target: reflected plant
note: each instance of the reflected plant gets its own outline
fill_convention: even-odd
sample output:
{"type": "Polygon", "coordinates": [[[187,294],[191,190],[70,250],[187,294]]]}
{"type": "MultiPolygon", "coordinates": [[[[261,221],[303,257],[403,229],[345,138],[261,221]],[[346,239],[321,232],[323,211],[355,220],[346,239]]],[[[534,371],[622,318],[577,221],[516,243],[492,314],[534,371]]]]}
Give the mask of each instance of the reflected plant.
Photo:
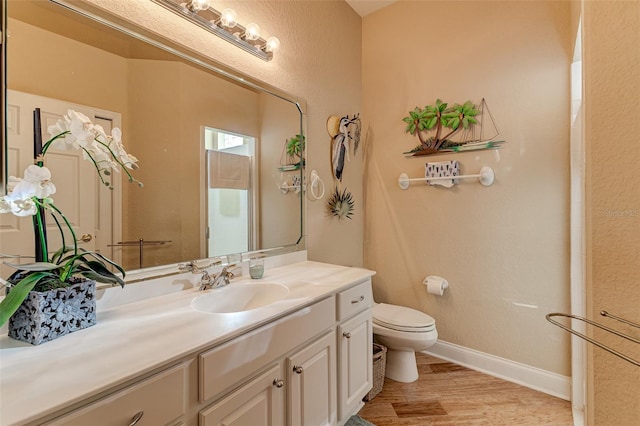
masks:
{"type": "Polygon", "coordinates": [[[302,151],[304,150],[305,144],[305,139],[304,135],[298,134],[286,141],[286,153],[290,156],[295,156],[301,158],[302,151]]]}

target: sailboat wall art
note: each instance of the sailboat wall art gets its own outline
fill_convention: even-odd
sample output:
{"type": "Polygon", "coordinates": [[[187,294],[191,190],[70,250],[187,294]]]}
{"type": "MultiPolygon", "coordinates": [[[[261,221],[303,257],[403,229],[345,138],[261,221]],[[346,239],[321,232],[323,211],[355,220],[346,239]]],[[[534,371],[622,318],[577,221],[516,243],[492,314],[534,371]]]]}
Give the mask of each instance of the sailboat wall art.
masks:
{"type": "Polygon", "coordinates": [[[420,144],[411,150],[403,153],[407,157],[432,155],[500,148],[505,141],[496,139],[500,133],[484,98],[478,106],[471,101],[451,106],[447,103],[437,99],[434,105],[428,105],[422,108],[417,107],[402,119],[406,123],[405,132],[419,138],[420,144]]]}

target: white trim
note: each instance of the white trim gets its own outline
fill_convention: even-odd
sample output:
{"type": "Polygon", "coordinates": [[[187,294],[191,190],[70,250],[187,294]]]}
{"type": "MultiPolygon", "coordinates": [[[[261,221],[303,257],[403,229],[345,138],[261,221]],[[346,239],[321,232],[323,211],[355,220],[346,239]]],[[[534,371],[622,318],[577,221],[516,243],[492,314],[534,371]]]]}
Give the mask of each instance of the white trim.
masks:
{"type": "Polygon", "coordinates": [[[574,406],[573,405],[572,411],[574,426],[584,426],[586,423],[585,417],[584,410],[579,409],[574,406]]]}
{"type": "MultiPolygon", "coordinates": [[[[582,64],[583,42],[584,34],[582,30],[583,14],[581,9],[578,25],[571,76],[572,95],[571,100],[573,120],[570,131],[570,265],[570,298],[571,314],[586,317],[586,278],[587,274],[586,239],[586,218],[585,195],[586,178],[584,128],[585,124],[584,113],[584,103],[585,83],[584,68],[582,64]]],[[[571,365],[572,387],[571,392],[575,426],[583,426],[586,422],[586,404],[587,356],[586,341],[572,334],[571,339],[571,365]]],[[[587,328],[583,322],[572,322],[571,326],[577,331],[585,334],[587,328]]],[[[583,1],[580,8],[584,7],[583,1]]]]}
{"type": "Polygon", "coordinates": [[[433,356],[512,382],[522,385],[565,400],[570,400],[571,378],[503,358],[440,340],[438,340],[426,353],[433,356]]]}

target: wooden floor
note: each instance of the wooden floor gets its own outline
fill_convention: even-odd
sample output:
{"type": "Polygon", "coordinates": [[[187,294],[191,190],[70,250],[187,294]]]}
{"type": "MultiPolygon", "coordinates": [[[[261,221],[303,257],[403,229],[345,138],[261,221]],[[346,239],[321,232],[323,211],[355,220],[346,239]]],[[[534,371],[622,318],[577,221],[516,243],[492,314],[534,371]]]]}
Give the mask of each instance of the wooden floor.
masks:
{"type": "Polygon", "coordinates": [[[419,379],[412,383],[402,383],[385,379],[383,390],[362,408],[358,415],[377,426],[400,425],[510,426],[515,425],[538,426],[548,425],[559,426],[573,426],[570,402],[537,391],[422,354],[417,354],[419,379]]]}

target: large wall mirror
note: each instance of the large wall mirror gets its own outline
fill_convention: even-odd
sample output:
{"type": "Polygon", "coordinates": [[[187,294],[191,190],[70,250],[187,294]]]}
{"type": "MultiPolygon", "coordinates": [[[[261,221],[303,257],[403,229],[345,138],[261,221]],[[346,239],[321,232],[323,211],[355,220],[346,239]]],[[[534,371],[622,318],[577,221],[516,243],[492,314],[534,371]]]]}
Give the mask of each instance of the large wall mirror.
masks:
{"type": "MultiPolygon", "coordinates": [[[[72,222],[84,248],[97,250],[132,270],[224,255],[286,247],[301,248],[303,193],[294,184],[301,182],[302,168],[287,167],[286,142],[302,132],[302,105],[296,98],[217,70],[213,64],[159,40],[117,29],[54,2],[21,0],[6,2],[8,20],[6,116],[7,144],[6,166],[10,175],[21,176],[25,167],[33,162],[33,109],[40,108],[44,140],[48,139],[47,128],[69,109],[79,110],[106,128],[121,127],[126,150],[140,160],[134,176],[145,184],[142,188],[124,181],[110,190],[95,180],[96,174],[90,163],[71,151],[52,151],[45,157],[58,190],[53,199],[72,222]]],[[[30,219],[0,214],[1,253],[27,255],[34,253],[30,219]]]]}

